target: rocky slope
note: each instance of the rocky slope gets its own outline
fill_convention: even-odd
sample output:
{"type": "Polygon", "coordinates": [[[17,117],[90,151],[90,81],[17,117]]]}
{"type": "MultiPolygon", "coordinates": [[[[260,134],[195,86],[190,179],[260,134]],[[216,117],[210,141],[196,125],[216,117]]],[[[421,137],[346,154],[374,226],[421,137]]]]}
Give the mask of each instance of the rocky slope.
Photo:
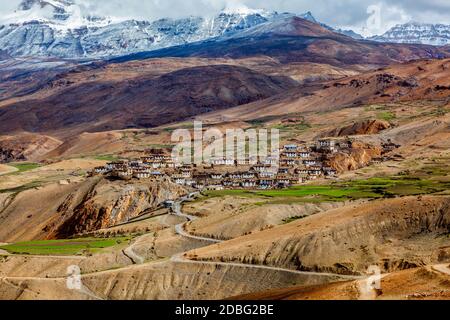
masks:
{"type": "Polygon", "coordinates": [[[142,214],[149,209],[154,209],[163,202],[167,200],[174,200],[186,192],[184,189],[173,184],[168,180],[146,183],[120,184],[114,183],[110,184],[102,180],[84,196],[83,201],[74,207],[72,200],[75,194],[69,194],[61,205],[57,209],[58,214],[64,216],[71,215],[65,219],[63,223],[55,228],[53,227],[49,237],[66,238],[71,235],[84,233],[106,228],[125,222],[142,214]]]}
{"type": "MultiPolygon", "coordinates": [[[[0,27],[0,46],[12,56],[35,56],[68,58],[72,59],[108,57],[159,49],[219,37],[227,36],[266,22],[278,19],[286,15],[294,16],[291,14],[281,14],[264,10],[254,10],[246,8],[226,9],[212,17],[193,16],[179,19],[171,19],[165,18],[154,21],[146,21],[126,20],[109,17],[93,16],[83,5],[72,0],[55,0],[51,1],[31,0],[23,0],[16,12],[5,19],[0,27]]],[[[311,21],[316,22],[311,13],[307,13],[300,16],[311,21]]]]}
{"type": "Polygon", "coordinates": [[[448,246],[448,232],[450,224],[450,199],[446,197],[427,197],[419,198],[409,197],[400,199],[376,201],[360,205],[350,206],[317,214],[289,224],[231,240],[224,243],[191,251],[186,255],[192,259],[212,261],[234,261],[255,264],[261,264],[303,270],[330,271],[342,273],[356,273],[363,272],[371,265],[378,265],[385,273],[430,264],[448,261],[450,254],[448,246]]]}
{"type": "Polygon", "coordinates": [[[58,147],[63,142],[48,136],[32,134],[20,134],[13,136],[0,136],[0,163],[6,163],[16,161],[35,161],[43,159],[44,155],[58,147]]]}
{"type": "MultiPolygon", "coordinates": [[[[251,269],[229,266],[203,265],[194,265],[187,263],[173,263],[169,261],[154,261],[156,262],[142,265],[120,268],[116,268],[102,272],[98,272],[88,273],[83,272],[82,279],[84,285],[101,298],[107,300],[206,300],[211,299],[220,300],[243,293],[248,293],[286,287],[292,285],[312,285],[332,281],[338,278],[312,276],[304,274],[294,274],[269,270],[251,269]]],[[[94,298],[75,290],[69,290],[66,285],[67,275],[67,267],[74,264],[80,264],[80,260],[67,259],[56,261],[60,270],[58,278],[44,277],[46,273],[44,269],[41,277],[20,279],[6,276],[0,280],[0,298],[10,300],[44,300],[53,299],[60,300],[83,299],[90,300],[94,298]]],[[[21,269],[33,270],[29,265],[21,268],[19,264],[14,273],[21,269]]],[[[54,264],[46,262],[45,266],[53,269],[54,264]]],[[[34,262],[41,268],[44,263],[34,262]]],[[[97,255],[91,260],[102,258],[97,255]]],[[[114,261],[110,261],[111,265],[114,265],[114,261]]],[[[27,257],[28,262],[32,259],[27,257]]]]}
{"type": "Polygon", "coordinates": [[[28,58],[23,58],[0,60],[0,101],[10,98],[24,96],[44,88],[50,83],[57,80],[60,75],[65,73],[74,68],[77,64],[70,62],[56,59],[46,58],[28,58]]]}
{"type": "Polygon", "coordinates": [[[383,150],[380,146],[376,146],[360,142],[353,142],[350,150],[346,151],[340,151],[330,156],[328,160],[327,159],[327,164],[336,170],[341,173],[348,171],[356,170],[360,168],[366,167],[373,159],[381,156],[383,151],[383,150]]]}
{"type": "Polygon", "coordinates": [[[336,81],[331,81],[322,85],[305,86],[264,100],[225,110],[219,114],[214,112],[198,117],[205,121],[244,120],[252,121],[266,117],[309,112],[315,113],[374,104],[384,104],[409,102],[418,100],[439,101],[448,101],[450,63],[450,59],[434,59],[432,60],[422,60],[399,64],[394,64],[388,67],[362,73],[358,75],[344,78],[336,81]]]}
{"type": "Polygon", "coordinates": [[[311,203],[287,204],[264,204],[265,199],[263,197],[250,199],[235,197],[220,197],[187,204],[183,207],[183,211],[197,216],[201,215],[202,219],[191,222],[185,228],[190,234],[205,237],[227,240],[249,234],[272,228],[275,226],[284,224],[288,221],[312,215],[345,205],[342,203],[319,203],[315,204],[311,203]]]}
{"type": "Polygon", "coordinates": [[[341,137],[357,135],[370,135],[377,134],[382,131],[390,128],[391,126],[389,122],[381,120],[365,120],[367,121],[355,122],[354,124],[340,128],[337,128],[331,131],[323,133],[318,137],[341,137]]]}
{"type": "Polygon", "coordinates": [[[15,131],[43,132],[75,129],[78,133],[86,131],[103,131],[136,127],[146,128],[177,121],[181,121],[191,116],[211,111],[224,109],[266,98],[297,86],[297,82],[288,77],[280,76],[268,76],[243,67],[222,65],[187,68],[157,76],[142,76],[134,79],[110,82],[83,83],[58,92],[54,95],[40,100],[21,102],[3,107],[0,112],[0,133],[4,134],[15,131]]]}
{"type": "MultiPolygon", "coordinates": [[[[382,278],[381,283],[381,289],[373,291],[370,295],[372,299],[383,300],[448,300],[450,297],[450,275],[440,272],[433,266],[428,266],[420,268],[396,272],[389,274],[382,278]]],[[[246,300],[353,300],[362,299],[361,290],[365,284],[363,281],[348,281],[350,282],[337,283],[314,286],[307,286],[295,287],[273,290],[234,297],[231,299],[246,300]]]]}
{"type": "Polygon", "coordinates": [[[379,42],[358,40],[332,31],[316,23],[294,16],[288,16],[281,19],[267,22],[233,35],[209,41],[198,42],[149,52],[133,54],[112,60],[117,62],[159,57],[208,57],[213,58],[226,57],[239,58],[266,55],[273,57],[283,63],[296,62],[308,62],[325,63],[336,66],[351,65],[365,65],[369,66],[378,65],[384,66],[392,63],[427,58],[439,58],[448,57],[449,53],[443,48],[423,45],[378,43],[379,42]]]}
{"type": "Polygon", "coordinates": [[[36,189],[32,188],[18,193],[5,194],[5,198],[0,209],[0,223],[11,226],[11,228],[0,228],[0,242],[12,242],[42,239],[67,238],[78,233],[89,232],[108,227],[124,222],[158,206],[164,201],[170,199],[176,199],[187,191],[167,181],[151,181],[128,183],[121,181],[111,181],[98,177],[79,182],[56,184],[52,184],[36,189]]]}

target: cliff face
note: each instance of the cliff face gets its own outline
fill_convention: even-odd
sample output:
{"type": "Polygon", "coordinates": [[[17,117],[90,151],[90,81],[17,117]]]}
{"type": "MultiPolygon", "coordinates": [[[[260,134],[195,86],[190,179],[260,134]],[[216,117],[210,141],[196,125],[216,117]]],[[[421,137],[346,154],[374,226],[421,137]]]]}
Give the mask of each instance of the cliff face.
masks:
{"type": "Polygon", "coordinates": [[[331,156],[328,161],[329,166],[330,166],[339,172],[342,172],[354,170],[367,166],[371,162],[373,158],[380,157],[382,154],[383,149],[378,146],[374,146],[361,142],[353,142],[351,149],[347,152],[339,152],[331,156]]]}
{"type": "Polygon", "coordinates": [[[45,154],[59,146],[62,142],[49,136],[34,134],[21,134],[14,136],[6,136],[0,137],[0,163],[6,163],[16,161],[35,161],[39,160],[45,156],[45,154]]]}
{"type": "Polygon", "coordinates": [[[389,122],[381,120],[367,120],[365,121],[357,122],[351,125],[333,130],[325,133],[318,137],[341,137],[357,135],[368,135],[377,134],[382,131],[390,128],[391,126],[389,122]]]}
{"type": "Polygon", "coordinates": [[[369,265],[378,265],[383,272],[392,272],[430,264],[445,263],[448,259],[450,251],[447,235],[450,227],[450,197],[435,196],[433,197],[410,197],[377,201],[348,206],[313,215],[307,218],[267,230],[231,240],[221,244],[196,249],[187,253],[187,257],[195,260],[248,263],[287,268],[306,271],[330,272],[346,274],[357,273],[365,273],[369,265]]]}
{"type": "Polygon", "coordinates": [[[176,199],[187,192],[183,189],[167,180],[152,180],[129,183],[122,181],[109,181],[105,179],[99,179],[83,196],[80,202],[80,195],[76,192],[68,194],[66,198],[57,209],[60,217],[64,217],[63,221],[55,222],[48,226],[49,231],[48,238],[66,238],[77,234],[94,231],[100,229],[107,228],[125,222],[142,214],[146,211],[157,208],[163,201],[176,199]]]}

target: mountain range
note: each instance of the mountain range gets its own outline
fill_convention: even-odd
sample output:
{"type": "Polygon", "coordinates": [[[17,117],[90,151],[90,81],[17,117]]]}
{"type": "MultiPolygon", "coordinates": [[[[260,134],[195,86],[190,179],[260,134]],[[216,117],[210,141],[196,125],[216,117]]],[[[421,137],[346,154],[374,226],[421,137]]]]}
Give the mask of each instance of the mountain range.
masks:
{"type": "MultiPolygon", "coordinates": [[[[294,16],[287,16],[238,32],[205,41],[184,44],[162,49],[125,55],[111,59],[72,65],[55,65],[58,61],[43,60],[52,68],[39,70],[29,70],[29,66],[16,65],[3,61],[4,68],[0,68],[0,110],[1,134],[23,131],[61,136],[76,135],[85,132],[97,132],[135,128],[153,128],[166,124],[184,121],[205,113],[223,110],[286,94],[289,90],[308,96],[312,94],[319,98],[321,93],[310,93],[308,82],[312,85],[319,80],[334,80],[363,71],[412,60],[450,57],[450,53],[444,48],[425,45],[393,44],[359,40],[331,31],[316,23],[294,16]],[[300,90],[301,84],[305,84],[305,88],[300,90]]],[[[349,105],[361,103],[362,96],[348,97],[342,104],[349,105]]],[[[372,92],[384,93],[377,86],[372,92]]],[[[355,82],[356,89],[364,84],[355,82]]],[[[384,81],[384,75],[380,74],[380,81],[384,81]]],[[[43,65],[42,61],[31,65],[43,65]]]]}
{"type": "Polygon", "coordinates": [[[450,25],[440,24],[429,24],[413,22],[405,24],[397,25],[389,30],[381,36],[376,36],[371,38],[372,40],[384,42],[405,43],[409,43],[414,44],[418,43],[423,44],[436,45],[440,46],[450,44],[450,25]]]}
{"type": "MultiPolygon", "coordinates": [[[[112,57],[147,51],[152,51],[206,40],[227,38],[253,27],[296,16],[320,25],[326,29],[358,39],[364,38],[351,30],[335,29],[316,20],[310,11],[304,14],[280,13],[271,11],[246,9],[232,10],[225,9],[212,18],[193,16],[181,19],[160,19],[155,21],[119,20],[108,17],[101,17],[83,14],[79,6],[72,0],[23,0],[16,12],[0,20],[0,47],[11,56],[29,56],[56,57],[70,59],[85,59],[112,57]]],[[[408,24],[405,28],[398,26],[382,36],[370,38],[372,40],[386,42],[440,44],[448,44],[450,27],[443,25],[411,28],[408,24]]]]}
{"type": "MultiPolygon", "coordinates": [[[[286,15],[262,10],[240,10],[236,11],[224,10],[214,17],[208,18],[194,16],[181,19],[162,19],[150,22],[133,20],[119,21],[109,18],[83,15],[75,3],[71,0],[24,0],[14,14],[4,19],[3,24],[0,28],[0,46],[12,56],[50,56],[64,58],[99,58],[153,50],[229,35],[286,15]]],[[[314,20],[311,14],[305,14],[304,18],[314,20]]]]}
{"type": "Polygon", "coordinates": [[[444,58],[449,54],[446,48],[427,45],[409,44],[383,43],[374,41],[358,40],[333,31],[319,24],[294,16],[287,16],[273,21],[261,24],[234,34],[204,41],[185,44],[151,51],[141,52],[110,59],[113,62],[121,62],[153,58],[184,58],[188,57],[207,58],[230,58],[235,59],[259,56],[269,56],[284,64],[295,63],[318,63],[341,67],[347,67],[351,65],[364,65],[368,67],[388,65],[394,63],[426,58],[444,58]]]}

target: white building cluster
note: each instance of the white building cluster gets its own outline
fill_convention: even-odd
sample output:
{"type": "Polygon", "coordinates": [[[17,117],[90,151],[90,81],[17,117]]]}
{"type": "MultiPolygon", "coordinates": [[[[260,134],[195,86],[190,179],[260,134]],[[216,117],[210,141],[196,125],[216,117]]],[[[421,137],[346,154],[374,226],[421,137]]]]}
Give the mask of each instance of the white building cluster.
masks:
{"type": "Polygon", "coordinates": [[[212,160],[211,164],[196,165],[180,163],[162,152],[153,152],[147,156],[132,160],[125,160],[112,162],[103,167],[95,168],[93,174],[99,174],[119,179],[146,179],[166,177],[170,179],[173,183],[198,189],[269,189],[284,188],[320,178],[329,178],[334,177],[339,173],[327,164],[329,156],[341,150],[350,149],[353,143],[348,140],[319,139],[314,145],[301,145],[293,144],[284,146],[279,153],[279,157],[269,157],[252,165],[248,160],[240,161],[223,158],[212,160]]]}

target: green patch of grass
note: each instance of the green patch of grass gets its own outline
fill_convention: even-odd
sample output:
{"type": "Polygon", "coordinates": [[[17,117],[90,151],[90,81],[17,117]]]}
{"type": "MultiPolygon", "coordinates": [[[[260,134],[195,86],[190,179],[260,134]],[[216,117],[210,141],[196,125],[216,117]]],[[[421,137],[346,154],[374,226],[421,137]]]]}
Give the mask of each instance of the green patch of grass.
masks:
{"type": "Polygon", "coordinates": [[[387,121],[391,121],[395,119],[396,119],[396,115],[394,113],[386,111],[385,111],[377,113],[377,117],[378,119],[387,121]]]}
{"type": "Polygon", "coordinates": [[[431,179],[429,177],[425,179],[413,175],[401,176],[402,175],[391,177],[380,177],[357,181],[348,182],[347,185],[361,189],[370,189],[374,192],[383,195],[383,197],[401,196],[431,194],[441,192],[447,190],[449,186],[449,183],[444,181],[431,179]]]}
{"type": "Polygon", "coordinates": [[[281,117],[277,116],[266,116],[261,118],[245,121],[249,124],[255,127],[263,126],[264,125],[269,122],[276,120],[277,120],[281,117]]]}
{"type": "Polygon", "coordinates": [[[296,216],[284,219],[283,218],[283,222],[284,224],[288,224],[290,223],[298,220],[303,219],[308,216],[306,215],[302,216],[296,216]]]}
{"type": "Polygon", "coordinates": [[[22,185],[18,187],[11,188],[5,189],[0,189],[0,193],[18,193],[31,189],[37,188],[41,186],[42,184],[42,182],[38,181],[33,181],[33,182],[22,185]]]}
{"type": "Polygon", "coordinates": [[[114,155],[100,155],[93,158],[96,160],[102,161],[106,161],[110,162],[115,161],[119,158],[118,157],[114,155]]]}
{"type": "Polygon", "coordinates": [[[234,189],[232,190],[209,191],[206,191],[202,194],[208,198],[220,197],[229,196],[234,196],[251,197],[255,197],[256,195],[256,191],[243,190],[239,189],[234,189]]]}
{"type": "MultiPolygon", "coordinates": [[[[418,195],[437,194],[447,194],[450,189],[450,157],[439,157],[431,159],[423,167],[412,170],[407,170],[394,176],[380,176],[362,180],[344,181],[333,182],[329,184],[307,185],[297,186],[285,189],[267,190],[233,190],[211,191],[204,193],[203,197],[198,199],[199,202],[206,198],[227,196],[253,198],[257,201],[254,205],[308,203],[335,202],[362,199],[376,199],[418,195]]],[[[416,167],[412,163],[410,167],[416,167]]]]}
{"type": "Polygon", "coordinates": [[[285,189],[269,190],[226,190],[205,192],[206,198],[229,196],[244,197],[263,198],[259,205],[272,204],[286,204],[310,202],[312,203],[323,202],[336,202],[363,199],[370,199],[389,198],[401,196],[420,195],[439,193],[450,189],[450,182],[437,179],[424,179],[413,176],[395,176],[391,177],[378,177],[369,179],[343,182],[338,182],[326,185],[307,185],[297,186],[285,189]]]}
{"type": "Polygon", "coordinates": [[[313,127],[308,123],[304,122],[301,123],[285,124],[281,124],[274,127],[275,129],[279,129],[281,131],[305,131],[313,127]]]}
{"type": "Polygon", "coordinates": [[[316,186],[312,185],[307,185],[303,186],[297,186],[286,189],[272,190],[251,190],[230,190],[212,191],[204,193],[206,197],[215,197],[232,196],[264,198],[268,200],[266,204],[284,204],[299,202],[312,202],[335,201],[343,201],[351,199],[372,198],[378,198],[383,196],[369,190],[365,190],[357,188],[342,188],[342,186],[334,185],[320,185],[316,186]]]}
{"type": "Polygon", "coordinates": [[[56,240],[51,240],[33,241],[16,243],[3,246],[0,246],[0,248],[7,251],[12,254],[46,255],[78,255],[98,252],[102,249],[117,245],[129,240],[129,237],[121,237],[117,238],[109,238],[103,239],[91,238],[56,240]]]}
{"type": "Polygon", "coordinates": [[[303,186],[297,186],[286,189],[275,190],[259,191],[257,193],[263,196],[272,197],[299,197],[303,198],[308,197],[325,197],[331,200],[345,200],[351,198],[374,197],[378,197],[378,195],[368,190],[352,187],[348,187],[340,185],[307,185],[303,186]]]}
{"type": "Polygon", "coordinates": [[[19,170],[12,173],[10,174],[19,174],[28,171],[33,170],[37,168],[41,167],[41,164],[35,163],[27,163],[23,162],[25,163],[13,163],[9,164],[9,165],[18,169],[19,170]]]}
{"type": "Polygon", "coordinates": [[[435,116],[439,117],[443,117],[444,116],[448,113],[450,112],[450,110],[444,107],[438,107],[435,112],[435,116]]]}

